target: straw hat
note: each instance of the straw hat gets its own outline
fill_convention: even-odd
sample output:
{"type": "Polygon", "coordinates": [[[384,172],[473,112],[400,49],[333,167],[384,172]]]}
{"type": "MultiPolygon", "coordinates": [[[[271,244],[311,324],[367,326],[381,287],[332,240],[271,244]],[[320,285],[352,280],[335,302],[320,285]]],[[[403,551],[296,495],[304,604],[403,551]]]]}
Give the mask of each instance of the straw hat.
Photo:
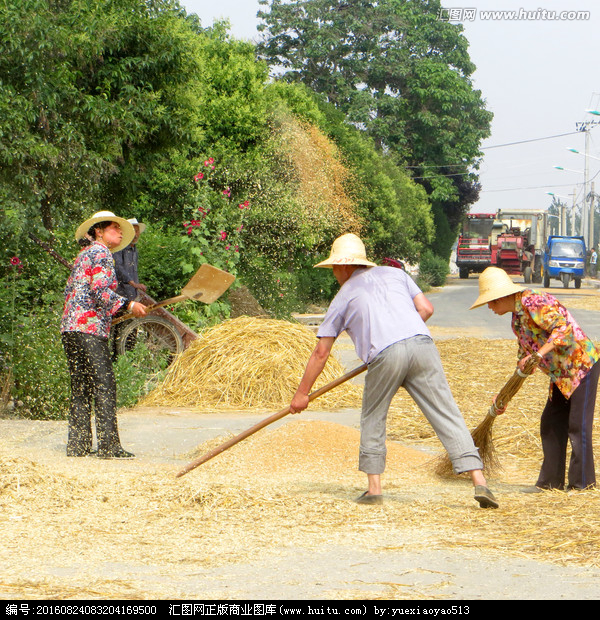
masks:
{"type": "Polygon", "coordinates": [[[123,249],[129,245],[135,236],[135,231],[132,224],[128,221],[122,218],[115,216],[111,211],[99,211],[90,218],[83,222],[78,228],[75,234],[75,239],[78,241],[86,236],[89,229],[95,224],[106,221],[116,222],[120,225],[122,233],[122,238],[121,242],[117,247],[111,248],[111,253],[117,252],[123,249]]]}
{"type": "Polygon", "coordinates": [[[470,308],[471,309],[484,305],[491,301],[516,293],[523,291],[524,288],[514,283],[508,274],[502,269],[495,267],[487,267],[481,274],[479,278],[479,296],[475,302],[470,308]]]}
{"type": "Polygon", "coordinates": [[[330,255],[327,259],[315,265],[314,267],[326,267],[330,268],[336,265],[353,265],[376,266],[376,264],[367,260],[365,247],[361,239],[356,235],[352,233],[347,233],[339,237],[333,242],[330,255]]]}
{"type": "Polygon", "coordinates": [[[139,221],[135,218],[132,218],[128,219],[129,224],[130,223],[134,226],[138,226],[139,228],[139,233],[140,235],[144,232],[146,228],[146,224],[138,222],[139,221]]]}

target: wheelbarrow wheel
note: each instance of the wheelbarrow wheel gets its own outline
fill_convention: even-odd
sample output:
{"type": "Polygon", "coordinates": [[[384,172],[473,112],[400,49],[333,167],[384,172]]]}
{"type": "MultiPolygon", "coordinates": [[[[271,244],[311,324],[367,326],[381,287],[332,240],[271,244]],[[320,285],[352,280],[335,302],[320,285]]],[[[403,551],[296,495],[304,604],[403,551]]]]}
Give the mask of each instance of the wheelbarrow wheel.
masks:
{"type": "Polygon", "coordinates": [[[176,327],[165,318],[150,315],[127,321],[120,331],[116,344],[117,353],[121,355],[138,348],[145,348],[145,355],[159,358],[165,358],[169,364],[176,355],[184,350],[184,346],[182,338],[176,327]]]}

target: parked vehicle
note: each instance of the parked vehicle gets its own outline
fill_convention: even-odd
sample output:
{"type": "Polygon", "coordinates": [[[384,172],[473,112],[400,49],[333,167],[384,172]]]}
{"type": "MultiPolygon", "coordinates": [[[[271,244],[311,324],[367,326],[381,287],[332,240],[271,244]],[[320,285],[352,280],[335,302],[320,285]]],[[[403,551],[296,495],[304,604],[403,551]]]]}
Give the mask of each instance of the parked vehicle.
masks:
{"type": "Polygon", "coordinates": [[[580,236],[549,236],[546,245],[543,260],[543,286],[548,288],[552,279],[561,280],[564,288],[568,288],[571,280],[573,280],[575,288],[580,288],[582,280],[585,274],[586,250],[584,238],[580,236]]]}
{"type": "Polygon", "coordinates": [[[511,274],[519,274],[523,275],[525,283],[542,283],[542,276],[544,247],[549,234],[548,214],[544,211],[527,210],[517,211],[507,211],[499,210],[496,215],[497,223],[502,224],[503,230],[491,242],[492,256],[492,264],[504,269],[511,274]]]}
{"type": "Polygon", "coordinates": [[[460,278],[468,278],[469,273],[479,273],[491,265],[500,267],[512,275],[523,275],[525,283],[542,283],[543,260],[544,248],[550,231],[547,211],[524,209],[511,211],[499,210],[494,214],[469,213],[466,217],[458,241],[456,253],[456,262],[460,278]]]}
{"type": "Polygon", "coordinates": [[[482,214],[468,213],[463,224],[463,229],[458,240],[456,255],[456,262],[459,272],[459,276],[462,280],[468,278],[469,273],[480,273],[491,264],[491,257],[490,238],[494,224],[495,214],[486,213],[482,214]]]}
{"type": "Polygon", "coordinates": [[[509,274],[516,275],[523,275],[526,283],[531,283],[533,278],[533,266],[534,252],[532,247],[529,243],[529,230],[523,231],[519,228],[511,228],[511,229],[497,236],[496,245],[492,247],[492,264],[505,270],[509,274]]]}

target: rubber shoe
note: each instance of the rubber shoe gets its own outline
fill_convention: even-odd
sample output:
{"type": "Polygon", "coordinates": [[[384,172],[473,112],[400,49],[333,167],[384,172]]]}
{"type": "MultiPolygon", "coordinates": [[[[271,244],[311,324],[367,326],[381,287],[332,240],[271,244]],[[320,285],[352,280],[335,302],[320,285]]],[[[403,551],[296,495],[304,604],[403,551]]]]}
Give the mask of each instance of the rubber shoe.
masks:
{"type": "Polygon", "coordinates": [[[542,493],[545,489],[535,486],[529,486],[521,489],[520,492],[529,494],[533,494],[542,493]]]}
{"type": "Polygon", "coordinates": [[[97,456],[98,458],[105,459],[132,458],[135,458],[135,455],[127,451],[122,448],[112,450],[108,451],[98,451],[97,456]]]}
{"type": "Polygon", "coordinates": [[[498,508],[499,505],[496,499],[490,490],[486,486],[480,485],[475,486],[475,493],[474,497],[477,502],[479,502],[481,508],[498,508]]]}
{"type": "Polygon", "coordinates": [[[359,504],[365,504],[378,505],[383,504],[383,495],[369,495],[367,491],[366,491],[354,501],[359,504]]]}

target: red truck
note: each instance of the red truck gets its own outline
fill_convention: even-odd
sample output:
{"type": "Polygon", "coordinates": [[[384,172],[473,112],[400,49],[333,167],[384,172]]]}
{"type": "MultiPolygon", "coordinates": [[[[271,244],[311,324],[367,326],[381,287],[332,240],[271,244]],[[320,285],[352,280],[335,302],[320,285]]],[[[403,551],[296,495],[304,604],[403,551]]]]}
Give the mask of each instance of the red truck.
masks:
{"type": "Polygon", "coordinates": [[[490,239],[494,225],[496,214],[492,213],[468,213],[466,217],[463,228],[458,240],[456,255],[456,262],[459,272],[459,278],[464,279],[468,278],[469,273],[481,273],[484,269],[492,264],[492,253],[490,239]]]}
{"type": "Polygon", "coordinates": [[[500,234],[494,235],[491,243],[492,255],[492,265],[500,267],[512,275],[523,275],[525,283],[541,283],[544,248],[549,231],[548,212],[531,210],[513,211],[505,211],[499,210],[496,215],[497,223],[501,225],[500,234]]]}

